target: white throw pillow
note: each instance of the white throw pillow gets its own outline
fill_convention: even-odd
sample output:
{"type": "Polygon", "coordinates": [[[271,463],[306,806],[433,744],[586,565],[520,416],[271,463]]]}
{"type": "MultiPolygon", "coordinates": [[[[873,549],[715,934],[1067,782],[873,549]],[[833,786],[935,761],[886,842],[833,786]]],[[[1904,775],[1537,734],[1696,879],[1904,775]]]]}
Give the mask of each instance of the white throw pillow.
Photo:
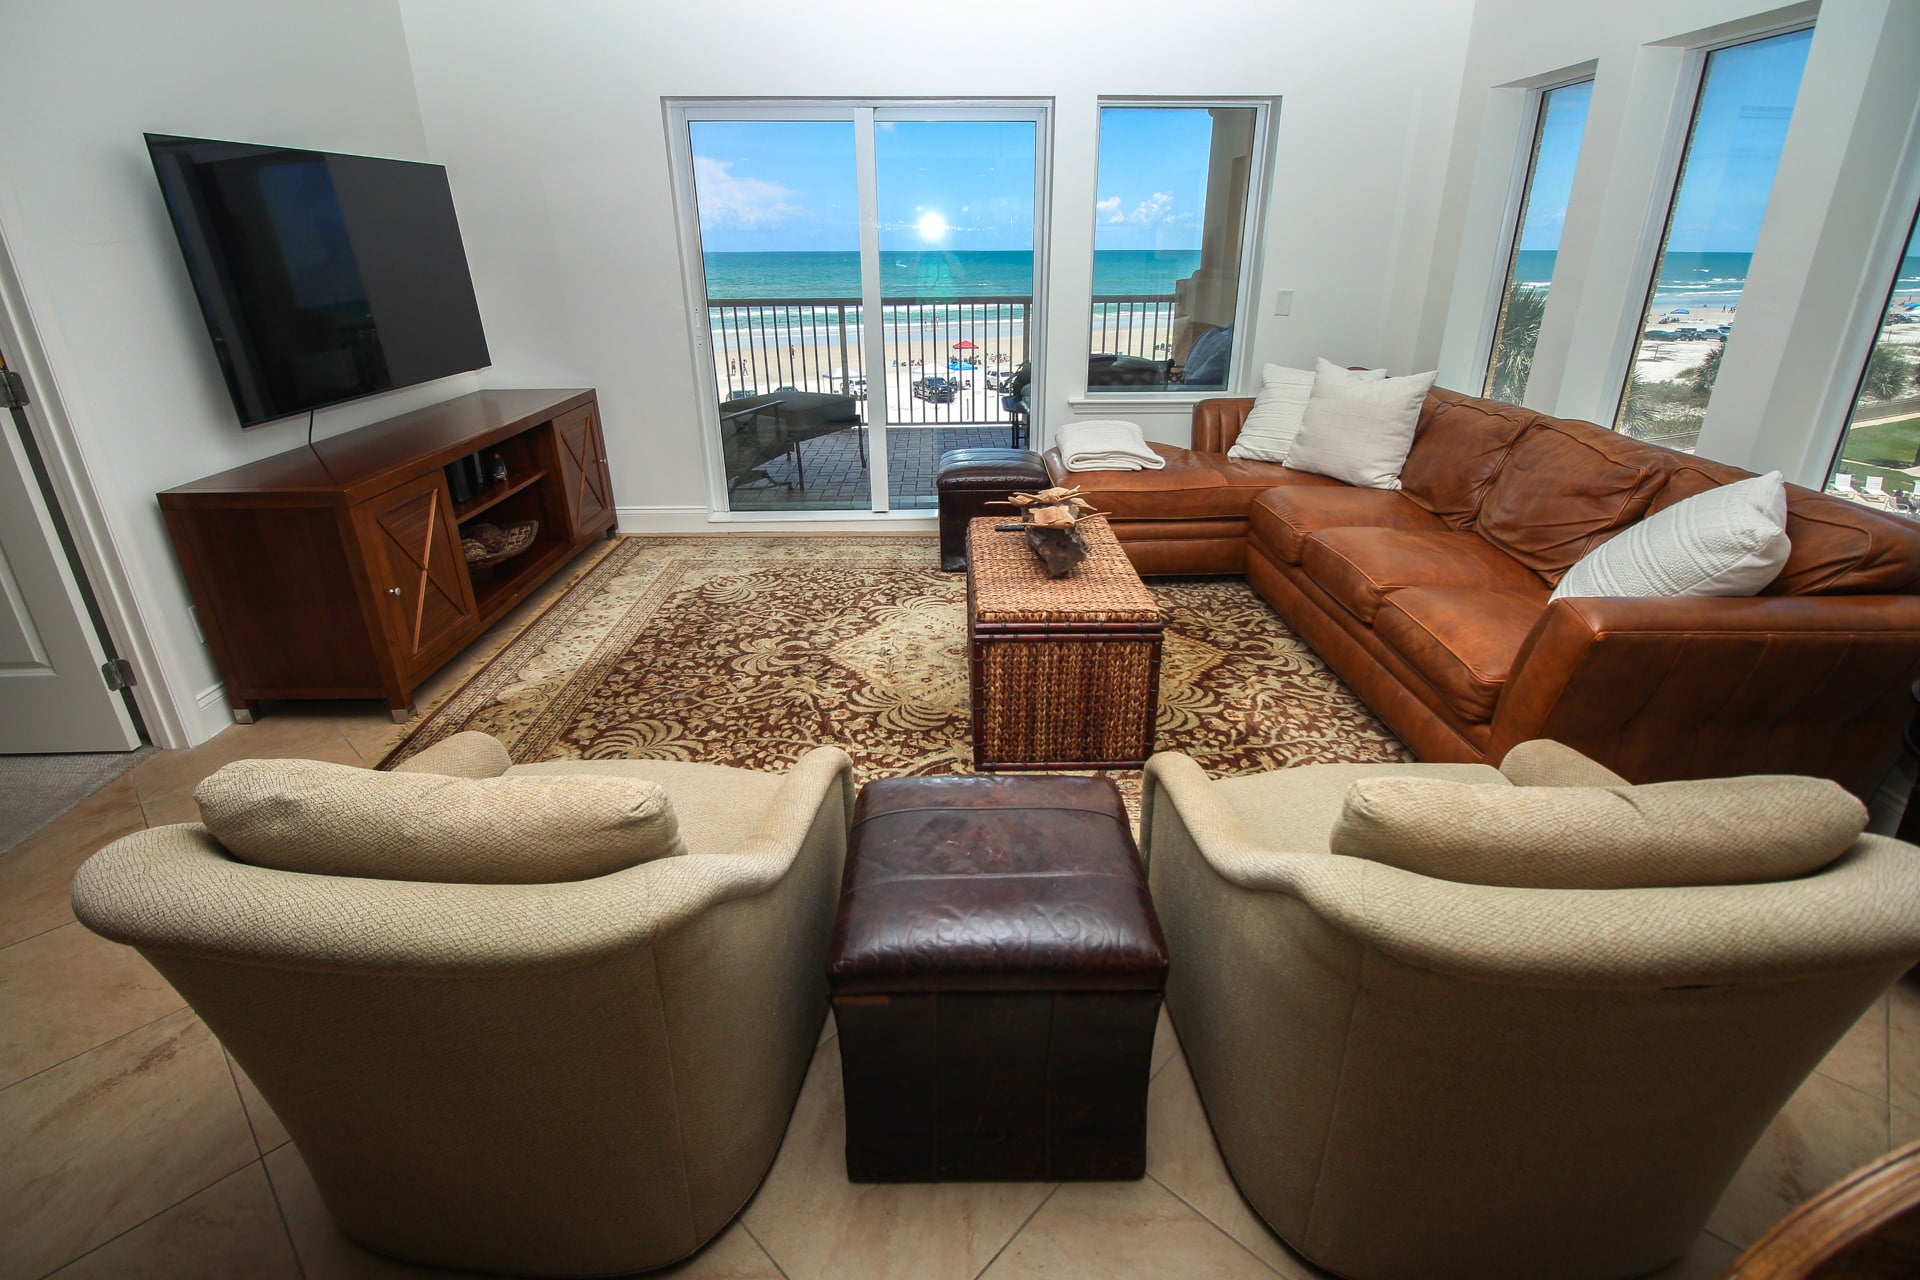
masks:
{"type": "Polygon", "coordinates": [[[1362,488],[1400,489],[1400,474],[1412,443],[1421,408],[1436,376],[1435,372],[1392,378],[1370,379],[1322,360],[1318,360],[1312,391],[1304,411],[1302,425],[1285,460],[1290,468],[1326,475],[1362,488]]]}
{"type": "MultiPolygon", "coordinates": [[[[1247,416],[1234,443],[1228,450],[1229,457],[1284,463],[1298,430],[1317,375],[1312,372],[1268,363],[1263,369],[1262,388],[1247,416]]],[[[1385,369],[1374,369],[1356,373],[1358,379],[1376,381],[1385,378],[1385,369]]]]}
{"type": "Polygon", "coordinates": [[[1790,544],[1785,529],[1787,510],[1782,474],[1776,471],[1697,494],[1625,529],[1587,553],[1563,575],[1549,599],[1585,597],[1751,596],[1776,578],[1789,556],[1790,544]]]}

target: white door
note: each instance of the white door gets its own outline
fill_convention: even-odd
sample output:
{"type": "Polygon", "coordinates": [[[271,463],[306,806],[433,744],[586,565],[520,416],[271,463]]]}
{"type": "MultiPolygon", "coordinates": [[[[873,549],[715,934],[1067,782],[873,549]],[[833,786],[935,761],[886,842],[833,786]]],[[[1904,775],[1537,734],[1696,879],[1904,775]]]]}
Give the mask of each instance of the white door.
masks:
{"type": "Polygon", "coordinates": [[[107,660],[37,484],[23,437],[26,426],[21,410],[0,410],[0,636],[0,754],[108,752],[135,749],[140,742],[122,695],[109,689],[101,668],[107,660]]]}

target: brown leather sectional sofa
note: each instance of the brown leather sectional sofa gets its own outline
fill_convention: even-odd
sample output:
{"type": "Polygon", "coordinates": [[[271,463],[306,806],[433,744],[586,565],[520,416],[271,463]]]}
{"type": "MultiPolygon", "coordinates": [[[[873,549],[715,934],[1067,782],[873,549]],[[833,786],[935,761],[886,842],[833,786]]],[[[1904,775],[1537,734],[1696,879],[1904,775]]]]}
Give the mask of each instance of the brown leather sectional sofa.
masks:
{"type": "Polygon", "coordinates": [[[1751,474],[1595,427],[1437,388],[1427,398],[1399,491],[1371,490],[1226,454],[1254,401],[1216,398],[1195,405],[1191,449],[1155,445],[1168,464],[1160,471],[1067,473],[1056,449],[1044,458],[1055,482],[1079,485],[1102,511],[1141,574],[1244,574],[1250,583],[1422,760],[1497,763],[1514,744],[1534,738],[1555,738],[1637,782],[1759,773],[1799,773],[1829,777],[1867,797],[1893,762],[1914,709],[1911,687],[1920,670],[1920,526],[1846,501],[1789,485],[1790,558],[1776,581],[1757,598],[1575,599],[1547,603],[1552,586],[1581,555],[1621,528],[1688,496],[1751,474]]]}

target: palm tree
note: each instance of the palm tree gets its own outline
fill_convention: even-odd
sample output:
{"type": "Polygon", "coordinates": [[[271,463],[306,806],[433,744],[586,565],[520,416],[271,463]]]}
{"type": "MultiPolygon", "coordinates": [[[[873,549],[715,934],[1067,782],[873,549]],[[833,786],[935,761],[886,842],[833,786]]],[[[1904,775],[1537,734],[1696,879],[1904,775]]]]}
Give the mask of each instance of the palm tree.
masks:
{"type": "Polygon", "coordinates": [[[1703,404],[1710,396],[1718,374],[1724,349],[1724,341],[1714,347],[1700,364],[1687,374],[1687,382],[1693,392],[1703,404]]]}
{"type": "Polygon", "coordinates": [[[1915,371],[1904,354],[1884,344],[1877,344],[1870,355],[1861,384],[1861,399],[1882,401],[1897,398],[1909,386],[1915,371]]]}
{"type": "Polygon", "coordinates": [[[1516,404],[1520,402],[1529,377],[1546,304],[1547,289],[1516,284],[1507,291],[1501,314],[1495,350],[1493,375],[1489,391],[1490,398],[1516,404]]]}
{"type": "Polygon", "coordinates": [[[1634,438],[1645,439],[1652,435],[1655,424],[1654,410],[1648,395],[1650,386],[1636,364],[1630,373],[1620,425],[1623,431],[1634,438]]]}

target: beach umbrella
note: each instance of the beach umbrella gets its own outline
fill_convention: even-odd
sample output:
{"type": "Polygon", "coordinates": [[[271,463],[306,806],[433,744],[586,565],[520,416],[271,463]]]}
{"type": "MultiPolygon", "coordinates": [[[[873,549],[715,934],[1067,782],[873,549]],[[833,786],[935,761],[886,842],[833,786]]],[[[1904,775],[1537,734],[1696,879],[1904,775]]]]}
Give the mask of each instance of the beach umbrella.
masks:
{"type": "Polygon", "coordinates": [[[1682,308],[1675,308],[1669,313],[1675,315],[1690,315],[1690,308],[1680,307],[1682,308]]]}
{"type": "Polygon", "coordinates": [[[955,349],[966,350],[977,348],[977,344],[968,339],[964,338],[953,343],[952,345],[955,349]]]}

